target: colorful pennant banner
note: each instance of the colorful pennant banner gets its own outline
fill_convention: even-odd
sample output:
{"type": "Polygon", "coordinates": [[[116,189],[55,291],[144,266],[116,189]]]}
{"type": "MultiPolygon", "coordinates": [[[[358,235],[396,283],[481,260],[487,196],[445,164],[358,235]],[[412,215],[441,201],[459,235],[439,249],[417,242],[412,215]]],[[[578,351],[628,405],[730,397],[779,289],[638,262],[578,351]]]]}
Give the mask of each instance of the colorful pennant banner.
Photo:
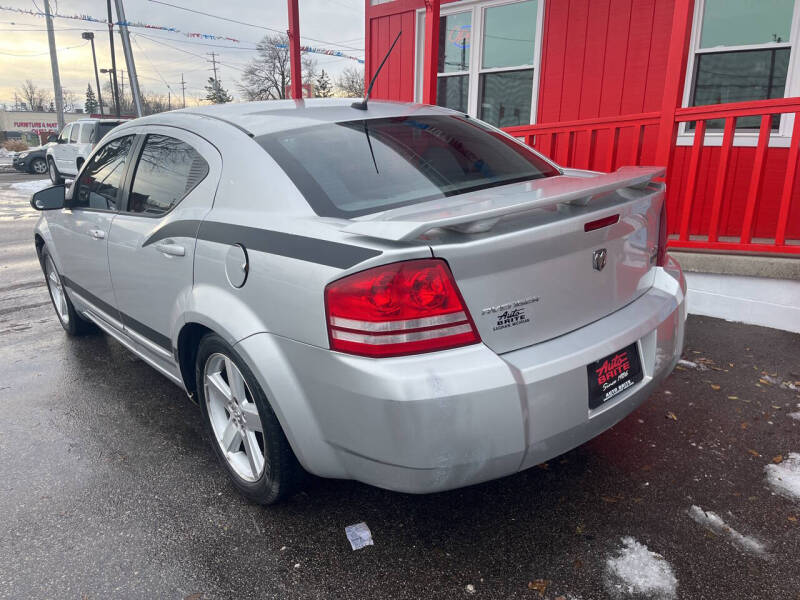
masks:
{"type": "MultiPolygon", "coordinates": [[[[337,50],[301,45],[300,48],[301,52],[319,54],[344,58],[356,61],[361,64],[364,64],[364,59],[348,55],[338,50],[337,50]]],[[[277,47],[283,48],[287,48],[288,46],[284,44],[277,44],[277,47]]]]}

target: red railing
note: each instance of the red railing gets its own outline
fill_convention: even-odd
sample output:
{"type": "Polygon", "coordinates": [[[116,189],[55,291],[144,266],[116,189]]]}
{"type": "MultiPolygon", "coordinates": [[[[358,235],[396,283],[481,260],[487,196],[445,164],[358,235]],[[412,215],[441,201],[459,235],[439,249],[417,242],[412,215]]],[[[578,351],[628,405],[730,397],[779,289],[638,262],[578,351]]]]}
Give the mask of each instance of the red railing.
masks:
{"type": "MultiPolygon", "coordinates": [[[[783,98],[771,100],[676,109],[672,125],[671,140],[668,156],[668,204],[670,211],[670,247],[756,253],[800,255],[800,200],[796,184],[800,154],[800,98],[783,98]],[[782,114],[794,114],[794,123],[789,147],[770,147],[773,117],[782,114]],[[735,139],[737,118],[761,116],[757,138],[751,133],[749,145],[735,139]],[[694,129],[683,132],[692,142],[692,146],[676,145],[682,124],[694,122],[694,129]],[[710,120],[724,120],[724,127],[719,135],[707,135],[710,120]]],[[[653,112],[624,116],[506,128],[508,132],[565,166],[610,172],[622,165],[655,164],[661,113],[653,112]]],[[[740,130],[739,135],[749,136],[740,130]]]]}

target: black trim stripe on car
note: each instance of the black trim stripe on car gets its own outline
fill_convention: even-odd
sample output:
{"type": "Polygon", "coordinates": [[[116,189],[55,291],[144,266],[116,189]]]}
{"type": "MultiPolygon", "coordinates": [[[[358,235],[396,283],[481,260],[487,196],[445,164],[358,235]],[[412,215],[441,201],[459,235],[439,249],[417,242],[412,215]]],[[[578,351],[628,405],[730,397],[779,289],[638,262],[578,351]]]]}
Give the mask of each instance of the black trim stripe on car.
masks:
{"type": "Polygon", "coordinates": [[[196,237],[201,240],[231,245],[240,244],[249,250],[254,250],[338,268],[349,268],[365,260],[381,255],[380,251],[353,245],[253,227],[209,221],[181,220],[165,224],[144,241],[143,247],[170,237],[196,237]]]}
{"type": "Polygon", "coordinates": [[[137,334],[141,336],[167,351],[171,353],[172,349],[171,342],[169,338],[126,314],[96,296],[72,280],[67,277],[62,275],[61,280],[68,287],[101,310],[113,317],[119,317],[123,324],[137,334]]]}

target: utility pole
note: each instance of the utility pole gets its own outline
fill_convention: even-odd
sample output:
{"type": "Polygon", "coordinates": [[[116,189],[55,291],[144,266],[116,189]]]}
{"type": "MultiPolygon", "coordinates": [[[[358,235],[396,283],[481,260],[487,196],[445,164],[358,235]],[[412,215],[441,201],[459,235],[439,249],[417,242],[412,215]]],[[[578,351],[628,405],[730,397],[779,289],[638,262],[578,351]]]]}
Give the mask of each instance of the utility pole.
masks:
{"type": "Polygon", "coordinates": [[[184,108],[186,107],[185,98],[185,85],[184,74],[182,73],[181,77],[182,97],[182,107],[184,108]]]}
{"type": "Polygon", "coordinates": [[[115,112],[118,119],[121,115],[119,92],[116,75],[115,49],[114,45],[113,28],[113,19],[111,5],[111,0],[107,0],[108,22],[110,44],[111,62],[111,73],[110,78],[112,78],[112,93],[114,97],[115,112]]]}
{"type": "Polygon", "coordinates": [[[287,32],[290,46],[290,63],[291,93],[293,99],[302,99],[302,85],[299,24],[299,15],[298,0],[288,0],[288,12],[289,28],[287,32]]]}
{"type": "Polygon", "coordinates": [[[217,75],[216,58],[216,53],[212,51],[212,52],[208,53],[211,57],[212,67],[214,75],[214,79],[216,80],[218,79],[217,75]]]}
{"type": "Polygon", "coordinates": [[[168,91],[168,110],[171,110],[171,91],[168,91]]]}
{"type": "Polygon", "coordinates": [[[134,103],[138,117],[142,116],[142,112],[141,97],[135,65],[130,42],[129,33],[122,0],[115,0],[116,10],[120,25],[120,33],[127,66],[130,85],[134,103]]]}
{"type": "Polygon", "coordinates": [[[57,119],[59,131],[63,129],[65,124],[64,117],[63,102],[55,43],[53,26],[49,0],[44,0],[45,12],[52,72],[57,119]]]}
{"type": "Polygon", "coordinates": [[[90,41],[92,50],[94,69],[96,81],[98,102],[100,115],[103,116],[103,106],[97,64],[94,41],[94,32],[82,32],[82,38],[90,41]]]}
{"type": "Polygon", "coordinates": [[[120,87],[120,101],[122,106],[124,106],[125,98],[124,88],[125,78],[125,70],[121,69],[118,71],[121,75],[119,79],[120,87]]]}

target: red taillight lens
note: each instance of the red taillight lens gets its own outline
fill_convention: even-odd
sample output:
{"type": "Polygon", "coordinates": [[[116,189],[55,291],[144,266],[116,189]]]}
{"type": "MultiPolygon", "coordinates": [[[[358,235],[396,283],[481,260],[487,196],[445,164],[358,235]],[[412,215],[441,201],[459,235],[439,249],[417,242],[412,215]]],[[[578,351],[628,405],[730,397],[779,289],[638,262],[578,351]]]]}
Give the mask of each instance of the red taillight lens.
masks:
{"type": "Polygon", "coordinates": [[[657,266],[665,266],[666,262],[667,246],[668,239],[667,230],[667,225],[666,198],[665,198],[662,205],[659,226],[659,235],[657,251],[657,258],[656,262],[657,266]]]}
{"type": "Polygon", "coordinates": [[[354,274],[330,283],[325,289],[326,315],[331,349],[343,352],[373,357],[385,357],[447,349],[479,342],[480,338],[445,261],[438,259],[422,259],[389,264],[354,274]]]}

